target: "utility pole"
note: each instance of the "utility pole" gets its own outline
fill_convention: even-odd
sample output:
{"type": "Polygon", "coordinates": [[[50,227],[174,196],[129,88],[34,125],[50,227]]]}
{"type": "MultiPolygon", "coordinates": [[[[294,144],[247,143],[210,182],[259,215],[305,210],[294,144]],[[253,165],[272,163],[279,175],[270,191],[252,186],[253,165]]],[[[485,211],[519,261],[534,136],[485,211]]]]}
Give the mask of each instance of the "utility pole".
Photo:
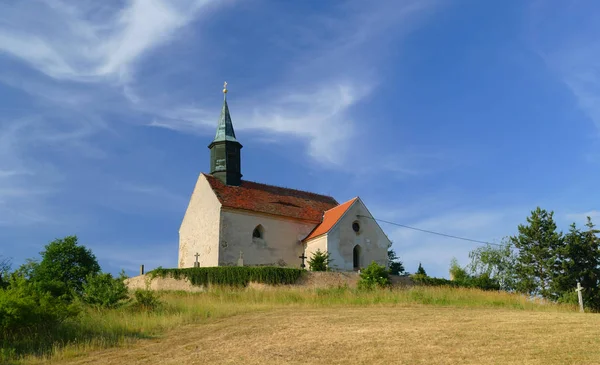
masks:
{"type": "Polygon", "coordinates": [[[577,288],[576,291],[578,295],[578,303],[579,301],[580,312],[584,312],[584,309],[582,295],[582,290],[585,288],[582,288],[580,283],[578,280],[577,284],[577,288]]]}

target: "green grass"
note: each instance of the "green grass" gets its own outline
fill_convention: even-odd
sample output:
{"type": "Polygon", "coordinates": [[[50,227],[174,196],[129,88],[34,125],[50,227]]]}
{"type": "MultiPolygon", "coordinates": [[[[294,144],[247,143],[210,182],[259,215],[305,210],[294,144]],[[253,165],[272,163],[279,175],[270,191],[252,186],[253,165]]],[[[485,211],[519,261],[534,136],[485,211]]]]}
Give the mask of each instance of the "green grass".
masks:
{"type": "MultiPolygon", "coordinates": [[[[223,288],[213,287],[209,291],[201,293],[173,292],[164,292],[159,295],[163,305],[155,311],[144,311],[133,305],[111,310],[95,310],[88,307],[80,317],[67,321],[55,332],[31,337],[18,344],[22,363],[36,363],[46,358],[58,360],[73,357],[91,350],[117,346],[125,346],[137,340],[159,336],[168,330],[190,323],[201,323],[217,318],[222,318],[250,312],[263,311],[286,307],[318,308],[323,307],[397,306],[414,306],[425,305],[470,308],[500,308],[527,311],[547,311],[572,312],[577,309],[573,306],[548,303],[533,302],[522,296],[500,292],[481,291],[476,289],[439,287],[415,287],[408,289],[361,291],[345,288],[321,289],[305,289],[285,287],[268,287],[262,290],[247,288],[223,288]]],[[[0,359],[6,361],[16,353],[10,354],[10,345],[3,339],[4,357],[0,359]]]]}

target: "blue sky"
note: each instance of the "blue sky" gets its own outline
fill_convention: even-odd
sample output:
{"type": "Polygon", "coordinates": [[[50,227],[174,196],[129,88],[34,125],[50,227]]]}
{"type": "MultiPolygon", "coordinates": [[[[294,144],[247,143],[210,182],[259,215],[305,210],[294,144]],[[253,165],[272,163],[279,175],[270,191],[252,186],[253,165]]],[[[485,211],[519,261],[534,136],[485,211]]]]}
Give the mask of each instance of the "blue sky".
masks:
{"type": "MultiPolygon", "coordinates": [[[[242,168],[245,179],[328,194],[342,202],[359,195],[376,218],[496,243],[514,232],[536,206],[554,211],[562,230],[574,221],[582,224],[587,214],[600,219],[598,184],[600,177],[600,41],[599,4],[592,1],[435,1],[431,0],[333,1],[202,0],[28,1],[7,0],[0,3],[0,255],[11,257],[16,265],[38,254],[50,240],[75,233],[95,253],[106,271],[136,273],[140,263],[149,268],[176,265],[179,226],[198,173],[209,170],[209,143],[214,134],[221,106],[223,81],[229,82],[228,100],[238,139],[243,143],[242,168]]],[[[451,257],[466,265],[473,244],[381,224],[408,270],[414,272],[421,261],[430,275],[446,276],[451,257]]]]}

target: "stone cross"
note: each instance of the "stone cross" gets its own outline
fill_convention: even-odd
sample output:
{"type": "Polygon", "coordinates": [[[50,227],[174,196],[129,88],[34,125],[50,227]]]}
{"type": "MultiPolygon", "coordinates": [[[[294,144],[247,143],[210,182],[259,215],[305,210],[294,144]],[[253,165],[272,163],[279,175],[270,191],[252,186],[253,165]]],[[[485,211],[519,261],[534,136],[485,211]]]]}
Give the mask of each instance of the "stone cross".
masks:
{"type": "Polygon", "coordinates": [[[584,312],[583,302],[582,295],[582,290],[585,288],[581,287],[581,286],[580,282],[577,282],[577,287],[576,291],[578,295],[578,299],[580,310],[580,312],[584,312]]]}
{"type": "Polygon", "coordinates": [[[198,259],[200,255],[198,254],[200,253],[197,253],[193,256],[195,256],[196,260],[194,264],[194,267],[199,267],[199,264],[198,259]]]}
{"type": "Polygon", "coordinates": [[[307,260],[307,258],[304,253],[298,257],[302,260],[300,268],[301,267],[303,270],[306,266],[304,262],[306,258],[307,260]]]}

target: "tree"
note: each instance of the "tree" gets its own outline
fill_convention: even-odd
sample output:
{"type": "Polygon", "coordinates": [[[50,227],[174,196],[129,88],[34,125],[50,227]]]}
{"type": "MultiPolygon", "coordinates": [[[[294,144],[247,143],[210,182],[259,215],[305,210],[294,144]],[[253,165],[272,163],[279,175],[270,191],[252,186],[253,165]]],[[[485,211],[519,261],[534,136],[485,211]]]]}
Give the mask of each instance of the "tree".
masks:
{"type": "Polygon", "coordinates": [[[311,271],[327,271],[329,264],[333,261],[330,257],[329,252],[323,252],[318,248],[313,254],[313,255],[308,261],[309,267],[311,271]]]}
{"type": "Polygon", "coordinates": [[[8,284],[8,277],[11,267],[11,260],[1,255],[0,256],[0,289],[5,288],[8,284]]]}
{"type": "Polygon", "coordinates": [[[416,273],[416,275],[428,276],[427,275],[427,274],[424,268],[423,268],[421,263],[420,262],[416,273]]]}
{"type": "Polygon", "coordinates": [[[459,265],[457,260],[456,258],[452,258],[450,265],[449,274],[450,272],[451,279],[460,282],[469,279],[469,276],[466,270],[459,265]]]}
{"type": "Polygon", "coordinates": [[[537,209],[531,212],[531,216],[527,218],[528,225],[519,225],[518,230],[519,234],[510,238],[511,243],[518,249],[518,258],[516,268],[516,275],[518,280],[517,287],[518,291],[532,295],[540,295],[546,298],[552,298],[553,296],[551,285],[554,273],[560,263],[558,256],[560,249],[563,244],[563,240],[562,233],[557,232],[557,226],[553,219],[553,212],[548,212],[538,207],[537,209]]]}
{"type": "Polygon", "coordinates": [[[466,268],[471,275],[478,276],[486,275],[490,278],[498,282],[502,290],[509,291],[515,290],[516,286],[516,265],[517,257],[515,253],[512,249],[509,241],[506,239],[498,246],[487,245],[479,247],[469,253],[470,263],[466,268]]]}
{"type": "Polygon", "coordinates": [[[389,268],[390,274],[395,275],[402,275],[405,271],[402,261],[401,262],[393,249],[392,250],[392,245],[391,242],[388,248],[388,256],[389,268]]]}
{"type": "Polygon", "coordinates": [[[68,236],[62,239],[57,239],[45,246],[45,250],[41,252],[42,260],[33,270],[33,279],[44,284],[55,295],[81,295],[86,278],[90,275],[94,275],[100,273],[100,267],[95,256],[90,250],[83,246],[78,244],[78,240],[76,236],[68,236]]]}
{"type": "Polygon", "coordinates": [[[600,240],[597,236],[600,231],[596,229],[589,216],[586,225],[587,231],[580,231],[573,222],[568,233],[564,239],[565,244],[560,252],[560,270],[556,273],[553,288],[560,301],[576,303],[577,301],[574,289],[579,281],[585,289],[582,294],[585,306],[596,310],[600,310],[600,291],[599,287],[600,273],[600,240]]]}

